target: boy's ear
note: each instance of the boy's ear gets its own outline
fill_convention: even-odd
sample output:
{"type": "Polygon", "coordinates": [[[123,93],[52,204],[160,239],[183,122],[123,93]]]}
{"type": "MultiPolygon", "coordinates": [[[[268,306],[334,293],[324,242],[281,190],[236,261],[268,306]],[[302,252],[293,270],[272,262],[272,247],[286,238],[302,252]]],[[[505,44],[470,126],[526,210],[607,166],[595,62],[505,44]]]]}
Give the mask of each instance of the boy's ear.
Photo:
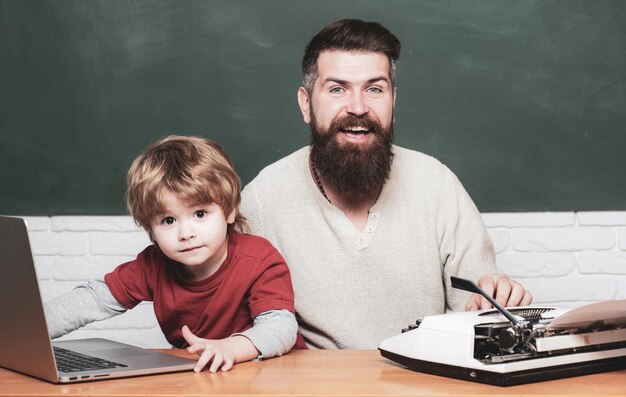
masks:
{"type": "Polygon", "coordinates": [[[227,224],[233,224],[235,220],[237,211],[236,209],[232,211],[226,219],[227,224]]]}

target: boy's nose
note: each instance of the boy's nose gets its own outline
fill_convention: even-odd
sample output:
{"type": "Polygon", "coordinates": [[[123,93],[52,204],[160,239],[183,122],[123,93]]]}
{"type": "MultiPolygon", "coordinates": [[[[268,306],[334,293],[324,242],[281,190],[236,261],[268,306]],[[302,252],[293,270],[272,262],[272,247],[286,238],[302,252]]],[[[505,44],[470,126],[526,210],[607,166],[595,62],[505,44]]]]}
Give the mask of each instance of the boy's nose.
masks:
{"type": "Polygon", "coordinates": [[[181,225],[179,232],[179,240],[181,241],[185,241],[190,239],[195,238],[195,232],[192,228],[187,225],[181,225]]]}

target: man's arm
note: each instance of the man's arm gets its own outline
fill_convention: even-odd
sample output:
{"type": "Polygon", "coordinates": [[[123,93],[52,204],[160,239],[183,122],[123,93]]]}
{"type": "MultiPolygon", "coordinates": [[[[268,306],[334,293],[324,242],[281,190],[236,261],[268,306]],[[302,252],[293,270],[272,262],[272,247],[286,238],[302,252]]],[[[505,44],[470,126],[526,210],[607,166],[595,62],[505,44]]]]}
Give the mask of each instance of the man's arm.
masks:
{"type": "Polygon", "coordinates": [[[261,218],[260,204],[256,194],[253,181],[244,188],[241,194],[241,198],[240,211],[246,218],[250,229],[249,232],[256,235],[264,236],[263,230],[263,226],[261,218]]]}
{"type": "Polygon", "coordinates": [[[102,320],[124,313],[127,310],[115,299],[104,281],[100,280],[91,280],[87,284],[79,286],[71,291],[56,298],[48,302],[44,305],[44,309],[50,335],[52,339],[62,336],[79,328],[89,323],[102,320]]]}
{"type": "Polygon", "coordinates": [[[448,290],[448,305],[454,310],[473,310],[490,308],[491,304],[480,295],[472,294],[463,306],[459,298],[463,293],[451,288],[449,277],[452,275],[477,281],[478,286],[495,298],[497,302],[505,306],[515,306],[531,304],[532,298],[531,294],[523,288],[521,284],[511,279],[505,274],[497,272],[495,265],[495,254],[494,249],[479,212],[471,199],[455,175],[451,171],[446,176],[446,184],[450,190],[443,198],[444,230],[441,248],[441,252],[445,261],[444,281],[448,290]]]}

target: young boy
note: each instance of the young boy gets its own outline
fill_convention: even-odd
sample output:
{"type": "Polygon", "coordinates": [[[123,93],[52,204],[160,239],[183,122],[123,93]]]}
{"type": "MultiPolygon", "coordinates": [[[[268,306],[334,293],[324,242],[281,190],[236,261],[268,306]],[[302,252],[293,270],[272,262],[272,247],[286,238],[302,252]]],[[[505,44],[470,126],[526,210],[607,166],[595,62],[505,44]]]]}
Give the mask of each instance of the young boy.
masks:
{"type": "Polygon", "coordinates": [[[111,317],[134,307],[142,301],[153,301],[155,313],[164,335],[173,346],[186,349],[200,356],[194,371],[199,372],[210,362],[210,372],[227,371],[236,363],[260,357],[266,358],[287,353],[299,339],[296,347],[304,347],[304,342],[297,334],[297,324],[294,313],[294,298],[289,270],[280,254],[268,241],[260,237],[244,234],[246,223],[239,211],[241,185],[229,159],[220,147],[212,141],[198,137],[170,136],[154,143],[134,161],[128,173],[128,208],[136,223],[147,231],[153,244],[142,251],[135,260],[122,264],[104,277],[104,281],[92,281],[46,304],[46,313],[52,338],[58,337],[91,322],[111,317]]]}

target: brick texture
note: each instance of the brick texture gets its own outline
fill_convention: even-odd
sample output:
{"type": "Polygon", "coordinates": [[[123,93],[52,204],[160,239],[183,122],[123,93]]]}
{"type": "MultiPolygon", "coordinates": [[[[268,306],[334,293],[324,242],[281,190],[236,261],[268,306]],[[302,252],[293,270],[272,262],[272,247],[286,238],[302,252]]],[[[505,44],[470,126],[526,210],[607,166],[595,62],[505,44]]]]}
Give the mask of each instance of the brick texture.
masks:
{"type": "MultiPolygon", "coordinates": [[[[533,295],[536,304],[572,307],[608,299],[626,299],[626,212],[603,212],[483,213],[484,222],[495,247],[499,269],[522,283],[533,295]]],[[[131,218],[126,216],[60,216],[56,217],[26,217],[43,299],[50,300],[93,278],[100,278],[120,264],[133,258],[150,243],[147,234],[135,225],[131,218]]],[[[145,347],[160,348],[169,347],[160,330],[150,303],[146,302],[115,318],[91,324],[62,338],[104,337],[145,347]]]]}

